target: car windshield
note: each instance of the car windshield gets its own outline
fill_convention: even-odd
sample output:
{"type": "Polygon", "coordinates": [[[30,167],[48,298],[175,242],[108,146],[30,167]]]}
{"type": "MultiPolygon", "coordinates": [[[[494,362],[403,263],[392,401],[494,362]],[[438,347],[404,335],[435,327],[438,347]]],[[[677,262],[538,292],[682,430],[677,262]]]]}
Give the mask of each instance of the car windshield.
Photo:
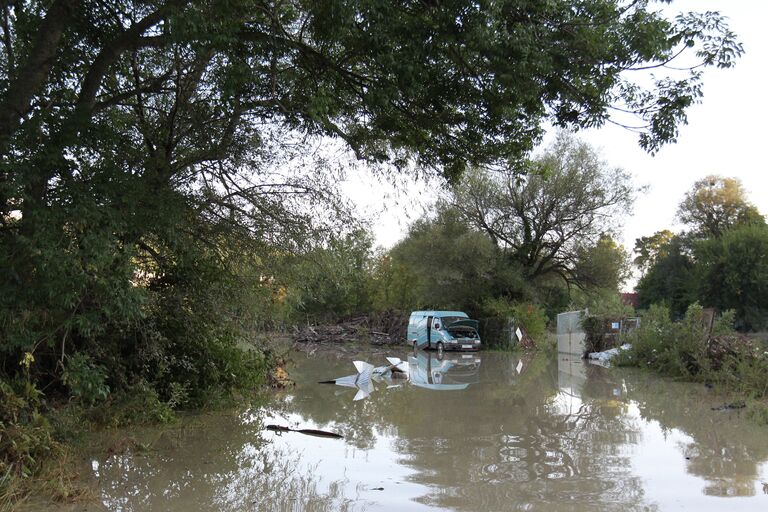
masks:
{"type": "Polygon", "coordinates": [[[452,324],[458,321],[467,319],[466,317],[452,316],[441,317],[440,319],[443,325],[443,326],[448,327],[452,324]]]}

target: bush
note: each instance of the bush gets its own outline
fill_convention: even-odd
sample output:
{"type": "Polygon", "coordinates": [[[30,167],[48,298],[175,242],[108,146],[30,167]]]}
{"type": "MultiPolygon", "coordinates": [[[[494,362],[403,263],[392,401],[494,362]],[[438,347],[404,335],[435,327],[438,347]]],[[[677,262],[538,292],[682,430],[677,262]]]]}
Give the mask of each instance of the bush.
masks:
{"type": "Polygon", "coordinates": [[[746,405],[746,413],[747,417],[756,423],[762,425],[768,425],[768,404],[764,401],[750,400],[746,405]]]}
{"type": "Polygon", "coordinates": [[[529,303],[518,303],[513,306],[511,312],[514,319],[515,323],[523,327],[538,346],[545,342],[547,330],[546,330],[548,319],[543,308],[537,305],[529,303]]]}
{"type": "Polygon", "coordinates": [[[23,492],[23,482],[37,474],[45,461],[50,457],[60,452],[61,447],[54,437],[53,430],[41,411],[42,405],[42,393],[33,385],[27,381],[19,380],[8,382],[0,380],[0,505],[9,505],[18,499],[23,492]]]}
{"type": "Polygon", "coordinates": [[[614,358],[614,363],[621,366],[655,367],[660,354],[664,352],[667,340],[671,335],[672,323],[669,310],[666,306],[655,304],[642,316],[640,327],[628,335],[627,340],[633,347],[629,350],[621,352],[614,358]]]}
{"type": "MultiPolygon", "coordinates": [[[[733,311],[727,311],[715,320],[711,333],[708,333],[703,317],[703,309],[697,304],[692,304],[680,322],[672,322],[665,306],[654,305],[642,318],[641,326],[628,336],[633,348],[619,354],[614,360],[615,364],[651,368],[665,375],[715,383],[746,398],[761,399],[768,396],[768,354],[752,341],[734,331],[733,324],[735,316],[733,311]]],[[[763,414],[756,410],[755,415],[763,414]]]]}
{"type": "Polygon", "coordinates": [[[599,352],[613,348],[618,345],[618,335],[610,332],[611,323],[613,322],[613,318],[608,318],[600,316],[590,316],[582,318],[581,324],[586,334],[585,345],[585,352],[589,353],[594,352],[599,352]]]}
{"type": "Polygon", "coordinates": [[[484,304],[483,309],[492,316],[505,319],[512,318],[514,326],[519,326],[523,328],[537,345],[542,346],[546,341],[547,328],[548,318],[544,309],[539,305],[527,302],[512,303],[508,300],[503,298],[488,299],[484,304]]]}
{"type": "Polygon", "coordinates": [[[146,382],[141,382],[116,395],[113,400],[85,411],[86,416],[92,421],[100,425],[115,427],[121,427],[138,424],[169,423],[175,421],[176,417],[170,404],[161,400],[156,390],[146,382]]]}
{"type": "Polygon", "coordinates": [[[689,307],[682,322],[672,322],[668,307],[654,304],[642,318],[640,327],[628,335],[628,341],[632,344],[632,348],[615,361],[621,365],[634,365],[653,368],[663,374],[673,376],[692,376],[697,374],[705,367],[709,366],[706,358],[707,346],[706,328],[703,322],[703,309],[696,303],[689,307]]]}
{"type": "Polygon", "coordinates": [[[88,354],[77,353],[68,357],[65,369],[63,375],[63,382],[70,389],[70,393],[87,405],[93,405],[106,399],[109,394],[110,390],[109,386],[105,383],[106,379],[106,371],[103,366],[95,364],[88,354]]]}

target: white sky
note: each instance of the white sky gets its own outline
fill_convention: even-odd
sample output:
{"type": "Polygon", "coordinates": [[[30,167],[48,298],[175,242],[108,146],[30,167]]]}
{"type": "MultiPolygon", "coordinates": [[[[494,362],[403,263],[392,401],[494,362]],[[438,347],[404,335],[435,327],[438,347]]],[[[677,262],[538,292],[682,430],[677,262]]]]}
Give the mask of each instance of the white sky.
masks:
{"type": "MultiPolygon", "coordinates": [[[[688,126],[681,127],[678,143],[663,147],[654,158],[639,148],[636,134],[614,126],[580,132],[579,136],[601,150],[604,159],[612,166],[621,167],[633,174],[638,185],[649,185],[648,191],[637,199],[633,215],[625,221],[623,244],[629,251],[633,248],[635,239],[665,228],[680,229],[675,220],[676,209],[684,194],[696,180],[712,173],[739,178],[748,192],[749,198],[763,214],[768,214],[768,172],[763,144],[768,145],[768,99],[763,92],[768,82],[768,37],[765,22],[768,18],[768,0],[677,0],[669,7],[670,11],[718,11],[729,17],[729,25],[744,45],[745,53],[733,69],[707,69],[704,75],[703,102],[688,109],[688,126]]],[[[440,185],[423,181],[408,184],[409,194],[396,194],[395,187],[372,179],[367,172],[362,171],[344,185],[344,189],[358,204],[363,213],[371,216],[377,244],[390,247],[405,235],[408,223],[418,218],[434,198],[433,188],[440,185]]]]}

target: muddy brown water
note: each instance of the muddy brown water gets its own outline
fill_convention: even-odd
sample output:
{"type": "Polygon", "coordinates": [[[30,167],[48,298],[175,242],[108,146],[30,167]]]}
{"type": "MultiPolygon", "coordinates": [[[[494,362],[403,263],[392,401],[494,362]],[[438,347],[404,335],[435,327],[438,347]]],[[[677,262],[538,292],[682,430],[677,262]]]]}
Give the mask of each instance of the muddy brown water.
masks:
{"type": "MultiPolygon", "coordinates": [[[[668,511],[766,511],[768,502],[768,429],[748,423],[740,410],[712,411],[724,400],[703,386],[667,381],[642,372],[600,367],[564,357],[520,357],[502,353],[485,352],[467,357],[421,353],[412,366],[412,379],[375,383],[368,397],[355,401],[356,389],[320,384],[316,382],[355,373],[350,357],[295,354],[291,372],[297,387],[276,393],[261,407],[193,417],[171,427],[112,432],[113,440],[128,434],[137,444],[111,451],[96,450],[86,463],[97,504],[86,508],[128,511],[159,510],[285,511],[408,510],[506,511],[668,511]],[[265,429],[269,424],[298,429],[324,430],[342,435],[342,440],[265,429]]],[[[385,363],[380,354],[359,356],[376,365],[385,363]]],[[[410,352],[390,353],[405,360],[410,352]]]]}

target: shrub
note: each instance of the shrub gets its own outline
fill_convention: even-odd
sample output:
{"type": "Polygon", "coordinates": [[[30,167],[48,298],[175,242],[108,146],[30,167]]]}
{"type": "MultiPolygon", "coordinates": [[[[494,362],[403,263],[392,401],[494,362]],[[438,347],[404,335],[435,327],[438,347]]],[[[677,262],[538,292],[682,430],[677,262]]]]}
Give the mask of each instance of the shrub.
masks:
{"type": "Polygon", "coordinates": [[[768,425],[768,405],[765,401],[749,400],[746,405],[746,413],[747,417],[756,423],[762,425],[768,425]]]}
{"type": "Polygon", "coordinates": [[[103,366],[95,364],[88,354],[77,353],[68,357],[65,369],[63,375],[63,382],[69,389],[71,394],[82,401],[85,405],[93,405],[104,400],[108,397],[110,390],[109,386],[105,383],[106,379],[106,371],[103,366]]]}
{"type": "Polygon", "coordinates": [[[690,378],[720,384],[724,388],[750,398],[761,399],[768,396],[768,354],[760,349],[757,344],[733,330],[734,313],[728,310],[715,320],[711,334],[703,319],[703,309],[697,304],[692,304],[680,322],[671,322],[668,308],[654,304],[643,317],[640,327],[628,336],[633,348],[619,354],[614,360],[615,364],[648,367],[668,376],[690,378]]]}
{"type": "Polygon", "coordinates": [[[489,316],[482,319],[482,332],[484,343],[488,346],[495,346],[501,348],[508,348],[510,319],[514,327],[520,326],[527,332],[538,348],[549,348],[547,332],[548,317],[544,308],[536,304],[525,302],[512,303],[507,298],[493,298],[485,301],[482,310],[489,316]]]}
{"type": "Polygon", "coordinates": [[[142,381],[116,395],[110,402],[92,408],[85,413],[91,420],[99,424],[114,427],[122,427],[137,424],[168,423],[175,421],[176,417],[170,404],[161,400],[153,387],[147,383],[142,381]]]}
{"type": "Polygon", "coordinates": [[[517,303],[511,309],[512,316],[517,324],[521,325],[527,332],[537,345],[544,343],[547,331],[546,329],[548,320],[545,311],[541,306],[530,303],[517,303]]]}
{"type": "Polygon", "coordinates": [[[630,350],[621,352],[614,360],[615,364],[622,366],[655,367],[665,348],[667,341],[671,336],[672,325],[669,309],[662,305],[652,305],[642,318],[640,327],[628,335],[627,340],[633,346],[630,350]]]}
{"type": "Polygon", "coordinates": [[[634,365],[652,368],[666,375],[679,377],[694,376],[709,368],[710,364],[707,355],[708,343],[707,328],[703,321],[703,309],[699,304],[693,304],[688,309],[683,319],[679,322],[671,322],[669,309],[662,305],[653,305],[642,318],[641,326],[630,334],[627,339],[632,345],[632,349],[623,354],[615,363],[622,365],[634,365]]]}
{"type": "Polygon", "coordinates": [[[42,393],[33,385],[27,381],[19,380],[8,382],[0,380],[0,505],[13,503],[23,491],[23,481],[37,474],[45,460],[59,452],[61,447],[54,437],[52,428],[41,412],[42,404],[42,393]]]}

